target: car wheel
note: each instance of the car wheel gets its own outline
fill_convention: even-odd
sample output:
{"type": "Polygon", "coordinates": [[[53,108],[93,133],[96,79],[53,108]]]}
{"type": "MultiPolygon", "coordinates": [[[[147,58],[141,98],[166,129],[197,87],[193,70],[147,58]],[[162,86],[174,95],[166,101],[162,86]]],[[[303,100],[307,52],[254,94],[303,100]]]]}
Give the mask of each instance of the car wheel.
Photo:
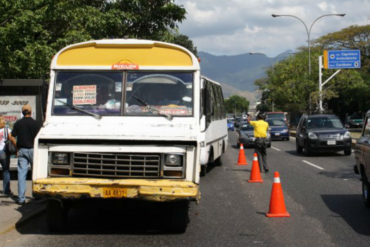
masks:
{"type": "Polygon", "coordinates": [[[347,155],[351,155],[351,148],[346,149],[344,151],[344,155],[349,156],[347,155]]]}
{"type": "Polygon", "coordinates": [[[303,150],[305,155],[308,156],[311,154],[311,151],[307,142],[305,142],[304,149],[303,150]]]}
{"type": "Polygon", "coordinates": [[[363,201],[366,207],[370,208],[370,204],[369,189],[370,185],[369,187],[369,182],[367,180],[366,176],[363,176],[362,181],[362,195],[363,201]]]}
{"type": "Polygon", "coordinates": [[[300,154],[301,154],[303,150],[301,149],[303,148],[299,146],[298,142],[296,142],[296,152],[300,154]]]}

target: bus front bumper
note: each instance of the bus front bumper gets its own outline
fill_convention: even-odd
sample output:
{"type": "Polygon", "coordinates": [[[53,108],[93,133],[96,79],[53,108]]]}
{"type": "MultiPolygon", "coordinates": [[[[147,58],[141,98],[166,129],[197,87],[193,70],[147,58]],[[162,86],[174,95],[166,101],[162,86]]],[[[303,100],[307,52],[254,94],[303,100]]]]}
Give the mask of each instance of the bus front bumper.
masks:
{"type": "Polygon", "coordinates": [[[153,180],[131,179],[122,179],[118,180],[81,178],[46,178],[33,181],[33,195],[36,197],[54,197],[64,199],[100,198],[126,198],[139,199],[153,201],[193,200],[199,201],[200,197],[199,186],[193,182],[170,180],[153,180]]]}

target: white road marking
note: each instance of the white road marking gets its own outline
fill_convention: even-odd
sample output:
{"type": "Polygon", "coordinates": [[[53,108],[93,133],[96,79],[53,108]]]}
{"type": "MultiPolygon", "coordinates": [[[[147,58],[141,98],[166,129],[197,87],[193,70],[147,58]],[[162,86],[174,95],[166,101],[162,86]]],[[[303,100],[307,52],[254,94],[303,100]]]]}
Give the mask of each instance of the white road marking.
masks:
{"type": "Polygon", "coordinates": [[[302,160],[303,162],[307,164],[320,170],[324,170],[325,169],[308,161],[304,160],[302,160]]]}
{"type": "Polygon", "coordinates": [[[280,149],[273,146],[271,146],[271,148],[277,151],[282,151],[280,149]]]}

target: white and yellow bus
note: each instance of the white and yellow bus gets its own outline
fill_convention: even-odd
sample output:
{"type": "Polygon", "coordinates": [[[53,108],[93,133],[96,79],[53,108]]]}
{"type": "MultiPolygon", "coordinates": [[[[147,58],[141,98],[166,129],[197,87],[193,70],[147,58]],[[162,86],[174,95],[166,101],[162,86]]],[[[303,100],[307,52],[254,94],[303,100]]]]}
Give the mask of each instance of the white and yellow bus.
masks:
{"type": "Polygon", "coordinates": [[[214,161],[218,162],[227,145],[227,129],[221,88],[219,84],[201,76],[198,59],[185,48],[172,44],[154,41],[130,39],[115,39],[91,41],[70,45],[57,53],[51,62],[50,83],[45,122],[35,140],[33,176],[33,196],[48,198],[47,215],[48,224],[51,230],[59,230],[64,227],[66,213],[71,202],[82,199],[133,199],[163,202],[171,202],[170,218],[172,230],[185,231],[188,214],[188,202],[200,199],[199,185],[201,166],[214,161]]]}

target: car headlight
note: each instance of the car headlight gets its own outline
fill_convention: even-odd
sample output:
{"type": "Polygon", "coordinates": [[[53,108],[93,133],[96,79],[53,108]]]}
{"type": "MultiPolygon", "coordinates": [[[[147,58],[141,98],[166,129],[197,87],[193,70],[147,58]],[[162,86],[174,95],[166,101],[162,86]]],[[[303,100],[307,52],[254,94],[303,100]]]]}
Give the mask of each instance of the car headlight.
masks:
{"type": "Polygon", "coordinates": [[[283,129],[282,132],[283,133],[287,133],[289,131],[287,129],[283,129]]]}
{"type": "Polygon", "coordinates": [[[343,138],[347,139],[351,138],[350,132],[348,131],[346,131],[343,136],[343,138]]]}
{"type": "Polygon", "coordinates": [[[318,137],[315,133],[311,132],[309,132],[308,135],[309,138],[312,139],[318,139],[318,137]]]}
{"type": "Polygon", "coordinates": [[[69,165],[69,160],[70,162],[69,158],[69,156],[70,158],[69,153],[60,153],[54,152],[56,153],[52,153],[52,164],[55,165],[69,165]]]}
{"type": "Polygon", "coordinates": [[[168,166],[182,166],[182,155],[173,154],[169,154],[165,156],[165,165],[168,166]]]}

